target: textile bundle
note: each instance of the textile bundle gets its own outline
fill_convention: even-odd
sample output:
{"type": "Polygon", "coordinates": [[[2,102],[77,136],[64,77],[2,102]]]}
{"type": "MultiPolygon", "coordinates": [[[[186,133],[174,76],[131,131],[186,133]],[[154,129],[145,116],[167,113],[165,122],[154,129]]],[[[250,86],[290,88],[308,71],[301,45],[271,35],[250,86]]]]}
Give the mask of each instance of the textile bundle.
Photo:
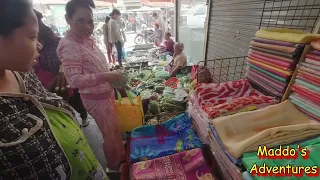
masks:
{"type": "Polygon", "coordinates": [[[212,174],[210,169],[207,165],[204,159],[201,149],[197,148],[172,155],[159,158],[153,160],[149,160],[140,162],[133,164],[133,173],[132,171],[133,180],[143,180],[166,179],[187,180],[208,179],[212,180],[215,179],[214,175],[212,174]]]}
{"type": "Polygon", "coordinates": [[[256,36],[251,43],[251,49],[248,55],[249,69],[247,73],[247,77],[254,86],[259,89],[263,89],[262,92],[269,95],[281,99],[285,91],[295,69],[297,62],[300,58],[305,46],[305,43],[309,43],[313,38],[318,37],[318,35],[306,34],[300,31],[284,29],[267,29],[257,31],[256,36]]]}
{"type": "Polygon", "coordinates": [[[311,43],[311,44],[314,49],[310,50],[306,56],[305,62],[300,63],[298,67],[298,73],[292,88],[293,93],[289,97],[292,102],[296,105],[298,109],[307,115],[312,119],[320,121],[320,98],[319,100],[320,92],[320,53],[318,45],[320,41],[315,41],[311,43]]]}
{"type": "Polygon", "coordinates": [[[171,119],[166,122],[155,125],[147,125],[134,129],[131,134],[130,151],[130,162],[136,162],[148,160],[157,158],[195,148],[200,148],[202,145],[202,143],[196,132],[192,127],[192,123],[191,118],[188,114],[184,113],[171,119]]]}
{"type": "Polygon", "coordinates": [[[271,148],[283,144],[288,144],[296,141],[301,140],[318,135],[320,135],[320,124],[311,120],[297,109],[290,101],[285,101],[285,102],[254,111],[241,113],[233,115],[218,118],[211,122],[215,130],[224,147],[228,152],[235,159],[239,158],[243,153],[257,150],[260,145],[265,145],[271,148]]]}

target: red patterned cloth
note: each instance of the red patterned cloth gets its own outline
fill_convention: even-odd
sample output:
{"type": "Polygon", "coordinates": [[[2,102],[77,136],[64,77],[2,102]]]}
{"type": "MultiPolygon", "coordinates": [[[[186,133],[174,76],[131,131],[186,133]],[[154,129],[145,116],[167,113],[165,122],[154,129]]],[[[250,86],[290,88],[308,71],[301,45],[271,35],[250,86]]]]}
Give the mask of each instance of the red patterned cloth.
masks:
{"type": "Polygon", "coordinates": [[[251,87],[248,80],[246,79],[240,79],[242,80],[238,80],[220,83],[200,84],[195,88],[195,98],[197,102],[200,106],[213,106],[224,103],[228,100],[233,99],[238,97],[253,96],[258,96],[263,95],[258,91],[256,90],[251,87]]]}
{"type": "Polygon", "coordinates": [[[212,175],[211,171],[204,159],[201,149],[194,149],[172,155],[159,158],[152,160],[144,161],[133,164],[133,170],[132,174],[133,176],[133,180],[191,180],[208,179],[212,180],[216,179],[214,175],[212,175]]]}
{"type": "Polygon", "coordinates": [[[262,108],[278,103],[278,101],[274,97],[261,95],[262,96],[250,96],[240,97],[226,101],[227,102],[214,106],[204,106],[203,108],[206,113],[212,118],[216,118],[220,116],[222,116],[234,114],[239,112],[246,111],[254,110],[262,108]]]}

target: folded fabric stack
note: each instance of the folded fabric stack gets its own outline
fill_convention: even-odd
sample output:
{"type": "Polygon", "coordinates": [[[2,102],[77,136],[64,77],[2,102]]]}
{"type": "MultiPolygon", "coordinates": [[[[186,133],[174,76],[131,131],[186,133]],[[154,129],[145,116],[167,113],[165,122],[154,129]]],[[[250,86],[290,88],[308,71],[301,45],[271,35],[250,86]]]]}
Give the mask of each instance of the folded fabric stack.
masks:
{"type": "Polygon", "coordinates": [[[313,48],[306,56],[305,62],[300,63],[298,67],[298,73],[292,88],[293,93],[289,97],[292,102],[296,105],[299,110],[306,114],[311,118],[320,121],[320,97],[319,99],[320,93],[320,41],[315,41],[311,43],[313,48]]]}
{"type": "Polygon", "coordinates": [[[265,29],[257,31],[256,36],[251,43],[251,49],[249,52],[248,57],[249,69],[247,73],[247,78],[259,89],[266,94],[276,97],[280,99],[283,95],[291,78],[296,65],[302,54],[306,43],[310,43],[312,39],[320,36],[312,34],[306,34],[301,31],[286,29],[265,29]]]}

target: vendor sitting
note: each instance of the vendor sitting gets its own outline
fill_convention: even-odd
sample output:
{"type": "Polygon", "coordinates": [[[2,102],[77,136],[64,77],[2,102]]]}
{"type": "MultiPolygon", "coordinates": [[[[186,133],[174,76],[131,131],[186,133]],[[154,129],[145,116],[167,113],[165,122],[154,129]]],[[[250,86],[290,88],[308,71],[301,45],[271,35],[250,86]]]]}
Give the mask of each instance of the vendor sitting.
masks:
{"type": "Polygon", "coordinates": [[[156,23],[154,27],[154,32],[152,36],[152,38],[156,46],[159,47],[161,45],[162,41],[162,34],[163,34],[161,30],[160,29],[159,24],[156,23]]]}
{"type": "Polygon", "coordinates": [[[166,32],[165,35],[164,39],[165,38],[164,44],[161,48],[162,52],[163,52],[171,56],[174,54],[174,50],[173,45],[174,47],[174,42],[171,38],[171,34],[170,32],[166,32]]]}
{"type": "Polygon", "coordinates": [[[178,42],[174,44],[174,52],[173,59],[170,63],[169,65],[171,65],[171,69],[170,73],[171,77],[177,76],[175,75],[180,72],[181,69],[187,66],[187,59],[183,52],[184,47],[182,43],[178,43],[178,42]]]}

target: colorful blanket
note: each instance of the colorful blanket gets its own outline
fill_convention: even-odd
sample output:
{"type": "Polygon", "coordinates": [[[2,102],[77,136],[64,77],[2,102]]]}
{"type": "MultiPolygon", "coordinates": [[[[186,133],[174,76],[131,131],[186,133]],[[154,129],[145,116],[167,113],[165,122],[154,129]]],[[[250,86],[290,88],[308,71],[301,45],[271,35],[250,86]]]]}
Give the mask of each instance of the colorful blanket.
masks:
{"type": "Polygon", "coordinates": [[[273,87],[272,87],[266,82],[256,77],[251,74],[248,73],[247,76],[248,79],[252,82],[264,89],[267,93],[267,95],[274,96],[280,98],[283,96],[283,92],[278,91],[273,87]]]}
{"type": "Polygon", "coordinates": [[[315,76],[309,73],[303,72],[298,72],[297,79],[301,79],[312,84],[316,85],[320,87],[320,78],[319,76],[315,76]]]}
{"type": "Polygon", "coordinates": [[[320,93],[318,93],[307,88],[302,86],[295,83],[294,85],[293,83],[292,89],[293,91],[301,96],[310,100],[316,103],[320,104],[320,98],[319,100],[320,94],[320,93]]]}
{"type": "Polygon", "coordinates": [[[137,128],[133,130],[131,134],[130,151],[130,162],[136,162],[148,160],[169,155],[186,150],[201,147],[202,143],[200,139],[194,129],[192,129],[192,118],[188,114],[184,113],[171,119],[168,121],[160,124],[154,125],[148,125],[137,128]]]}
{"type": "Polygon", "coordinates": [[[305,98],[302,97],[297,94],[294,93],[289,96],[289,97],[292,102],[296,105],[314,115],[319,118],[320,118],[320,105],[314,103],[305,98]]]}
{"type": "Polygon", "coordinates": [[[299,79],[296,79],[295,81],[296,83],[309,89],[317,92],[320,93],[320,87],[317,86],[312,84],[299,79]]]}
{"type": "Polygon", "coordinates": [[[293,72],[288,70],[283,70],[278,68],[264,63],[248,58],[249,62],[250,63],[265,69],[273,73],[282,77],[287,77],[291,76],[293,72]]]}
{"type": "Polygon", "coordinates": [[[240,97],[226,101],[226,102],[215,106],[211,106],[203,107],[204,111],[213,119],[218,117],[223,116],[234,114],[239,112],[243,112],[250,111],[266,107],[270,105],[278,103],[278,100],[277,100],[273,97],[261,95],[262,96],[250,96],[240,97]]]}
{"type": "Polygon", "coordinates": [[[305,66],[301,65],[300,64],[298,68],[301,70],[315,75],[320,76],[320,72],[319,71],[305,66]]]}
{"type": "Polygon", "coordinates": [[[320,61],[320,55],[308,54],[306,54],[306,57],[312,59],[313,60],[320,61]]]}
{"type": "MultiPolygon", "coordinates": [[[[320,157],[320,137],[317,137],[310,140],[298,143],[290,144],[291,149],[297,149],[298,144],[299,145],[304,148],[306,148],[309,152],[309,158],[304,160],[299,151],[299,156],[295,159],[259,159],[259,157],[257,157],[257,151],[243,154],[242,162],[246,169],[249,171],[253,166],[255,164],[260,167],[265,163],[266,164],[270,167],[277,167],[290,165],[307,167],[308,166],[320,166],[319,155],[320,157]]],[[[296,177],[287,177],[263,176],[257,176],[257,175],[253,177],[253,179],[258,180],[269,180],[273,179],[286,180],[290,178],[296,179],[294,178],[296,177]]],[[[317,179],[317,177],[313,178],[311,177],[307,177],[304,172],[302,177],[297,177],[295,178],[303,180],[316,179],[317,179]]]]}
{"type": "Polygon", "coordinates": [[[240,157],[243,152],[256,151],[260,145],[265,145],[269,147],[274,147],[283,144],[288,144],[300,140],[318,135],[320,135],[320,123],[312,121],[305,115],[298,110],[289,100],[284,102],[254,111],[247,112],[216,118],[212,123],[227,151],[236,159],[240,157]]]}
{"type": "Polygon", "coordinates": [[[319,38],[320,38],[320,35],[316,34],[306,34],[305,32],[298,30],[289,29],[281,28],[275,28],[273,29],[261,29],[256,32],[255,36],[261,38],[272,40],[288,42],[295,43],[295,44],[300,43],[309,43],[313,40],[319,38]]]}
{"type": "Polygon", "coordinates": [[[320,67],[320,61],[315,60],[308,58],[306,58],[305,61],[307,63],[318,66],[320,67]]]}
{"type": "Polygon", "coordinates": [[[288,58],[294,60],[299,60],[300,56],[299,54],[293,53],[294,54],[290,53],[286,53],[274,50],[266,49],[258,47],[252,46],[250,48],[256,51],[258,51],[264,53],[273,55],[281,57],[288,58]]]}
{"type": "Polygon", "coordinates": [[[241,80],[230,81],[221,83],[199,84],[195,89],[195,96],[200,106],[213,106],[224,103],[229,99],[237,98],[238,97],[251,96],[255,96],[262,95],[259,91],[255,90],[250,86],[249,82],[245,79],[241,79],[241,80]]]}
{"type": "Polygon", "coordinates": [[[265,57],[271,58],[276,60],[285,62],[289,63],[293,63],[294,61],[295,60],[284,57],[267,53],[260,51],[252,49],[251,48],[250,52],[255,54],[258,55],[265,57]]]}
{"type": "Polygon", "coordinates": [[[267,44],[280,45],[280,46],[295,47],[296,45],[296,44],[288,42],[280,41],[266,39],[255,37],[254,36],[253,41],[267,44]]]}
{"type": "Polygon", "coordinates": [[[132,179],[135,180],[199,180],[204,179],[213,180],[217,178],[212,174],[210,169],[206,163],[203,156],[201,149],[194,149],[172,155],[155,159],[153,160],[144,161],[133,164],[132,179]]]}

